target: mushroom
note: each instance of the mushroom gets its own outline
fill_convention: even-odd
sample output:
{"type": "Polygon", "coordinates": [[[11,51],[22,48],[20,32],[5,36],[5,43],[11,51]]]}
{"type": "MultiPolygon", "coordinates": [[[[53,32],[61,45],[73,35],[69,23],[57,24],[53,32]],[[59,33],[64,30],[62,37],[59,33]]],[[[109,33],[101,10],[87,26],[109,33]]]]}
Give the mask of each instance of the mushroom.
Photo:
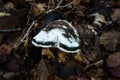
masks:
{"type": "Polygon", "coordinates": [[[51,22],[43,29],[34,37],[33,36],[32,44],[36,47],[51,48],[57,48],[62,51],[68,53],[74,53],[79,52],[80,48],[80,43],[81,39],[80,41],[78,33],[77,31],[69,22],[65,20],[59,19],[60,20],[56,20],[52,22],[51,22]]]}

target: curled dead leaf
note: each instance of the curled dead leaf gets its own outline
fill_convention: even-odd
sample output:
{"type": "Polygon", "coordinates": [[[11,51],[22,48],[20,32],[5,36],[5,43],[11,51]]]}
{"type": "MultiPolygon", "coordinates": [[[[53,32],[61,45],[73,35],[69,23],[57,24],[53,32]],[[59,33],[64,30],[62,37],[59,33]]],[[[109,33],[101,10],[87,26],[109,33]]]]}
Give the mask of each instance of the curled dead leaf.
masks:
{"type": "Polygon", "coordinates": [[[7,11],[10,11],[11,9],[15,9],[15,5],[11,2],[7,2],[9,3],[6,3],[4,7],[5,7],[7,11]]]}
{"type": "Polygon", "coordinates": [[[0,17],[8,16],[12,15],[10,13],[0,12],[0,17]]]}
{"type": "Polygon", "coordinates": [[[37,3],[39,4],[32,4],[34,5],[32,11],[33,15],[38,16],[46,11],[45,6],[46,8],[46,5],[41,3],[37,3]]]}

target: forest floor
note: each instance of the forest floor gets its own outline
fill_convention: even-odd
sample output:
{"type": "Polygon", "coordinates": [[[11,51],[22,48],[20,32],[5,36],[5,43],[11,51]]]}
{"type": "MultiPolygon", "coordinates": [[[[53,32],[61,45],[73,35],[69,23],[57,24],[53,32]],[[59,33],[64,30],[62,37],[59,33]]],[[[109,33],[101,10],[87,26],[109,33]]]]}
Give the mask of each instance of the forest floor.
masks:
{"type": "MultiPolygon", "coordinates": [[[[120,0],[0,0],[0,80],[120,80],[120,0]],[[32,39],[33,41],[34,36],[38,34],[38,32],[46,30],[50,31],[47,25],[59,19],[64,20],[69,22],[74,28],[78,34],[77,38],[80,40],[79,45],[79,51],[75,53],[70,53],[65,52],[54,47],[50,48],[39,47],[32,44],[32,39]]],[[[59,23],[54,25],[60,26],[62,30],[67,30],[65,35],[71,34],[71,35],[75,34],[70,32],[63,26],[67,25],[59,23]]],[[[51,31],[52,30],[59,27],[50,27],[51,31]]],[[[41,36],[37,39],[40,40],[41,36]]],[[[75,51],[72,48],[71,51],[75,51]]],[[[42,43],[38,43],[38,45],[40,44],[42,43]]],[[[46,45],[48,44],[50,43],[46,43],[46,45]]],[[[55,35],[57,34],[52,34],[55,35]]]]}

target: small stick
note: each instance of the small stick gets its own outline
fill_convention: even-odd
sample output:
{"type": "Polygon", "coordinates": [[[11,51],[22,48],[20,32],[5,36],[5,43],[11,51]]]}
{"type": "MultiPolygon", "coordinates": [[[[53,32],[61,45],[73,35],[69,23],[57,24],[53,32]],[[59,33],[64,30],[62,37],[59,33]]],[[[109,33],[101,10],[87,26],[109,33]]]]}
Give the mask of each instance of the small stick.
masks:
{"type": "Polygon", "coordinates": [[[117,20],[113,21],[110,23],[108,23],[104,26],[103,26],[102,30],[109,28],[110,26],[116,24],[120,19],[120,18],[119,16],[117,20]]]}
{"type": "MultiPolygon", "coordinates": [[[[62,0],[61,0],[55,8],[47,11],[44,15],[49,13],[59,8],[61,8],[66,7],[74,3],[76,0],[73,1],[63,6],[60,6],[60,4],[64,1],[62,0]]],[[[36,21],[37,23],[37,20],[42,16],[39,17],[35,20],[34,20],[28,29],[26,33],[22,39],[21,38],[21,42],[24,42],[24,40],[26,37],[27,36],[28,36],[31,29],[35,23],[36,21]]],[[[49,1],[48,6],[48,10],[49,8],[50,0],[49,1]]]]}
{"type": "Polygon", "coordinates": [[[55,8],[50,10],[46,11],[46,14],[59,8],[63,8],[68,6],[74,3],[75,2],[77,1],[75,0],[74,0],[71,2],[63,6],[60,6],[60,4],[64,1],[62,0],[61,0],[55,8]]]}
{"type": "Polygon", "coordinates": [[[47,10],[51,9],[50,8],[50,0],[49,0],[47,10]]]}
{"type": "Polygon", "coordinates": [[[31,29],[35,23],[37,21],[33,21],[29,28],[28,29],[26,33],[22,39],[21,38],[21,42],[24,42],[24,40],[26,37],[27,36],[28,36],[31,29]]]}
{"type": "Polygon", "coordinates": [[[98,67],[102,65],[103,64],[103,60],[100,60],[95,63],[88,65],[84,68],[84,71],[92,67],[93,66],[98,67]]]}
{"type": "Polygon", "coordinates": [[[7,12],[7,9],[5,8],[3,3],[2,0],[0,0],[0,4],[1,4],[4,10],[4,12],[7,12]]]}
{"type": "Polygon", "coordinates": [[[16,28],[18,29],[8,29],[0,30],[0,33],[8,33],[13,32],[17,32],[21,31],[21,28],[16,28]]]}
{"type": "Polygon", "coordinates": [[[57,5],[56,7],[59,7],[63,1],[64,0],[60,0],[60,1],[57,5]]]}

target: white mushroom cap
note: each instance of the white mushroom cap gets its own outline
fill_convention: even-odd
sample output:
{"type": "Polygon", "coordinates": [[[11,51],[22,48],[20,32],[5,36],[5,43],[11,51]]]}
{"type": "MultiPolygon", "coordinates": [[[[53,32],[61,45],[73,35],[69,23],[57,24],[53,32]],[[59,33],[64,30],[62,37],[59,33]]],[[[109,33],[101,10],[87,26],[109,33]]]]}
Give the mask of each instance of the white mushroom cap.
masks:
{"type": "Polygon", "coordinates": [[[75,53],[79,51],[80,40],[79,37],[77,30],[67,21],[65,20],[57,20],[55,21],[54,21],[50,23],[42,30],[33,38],[32,43],[33,45],[37,47],[50,48],[57,48],[65,52],[70,53],[75,53]]]}

